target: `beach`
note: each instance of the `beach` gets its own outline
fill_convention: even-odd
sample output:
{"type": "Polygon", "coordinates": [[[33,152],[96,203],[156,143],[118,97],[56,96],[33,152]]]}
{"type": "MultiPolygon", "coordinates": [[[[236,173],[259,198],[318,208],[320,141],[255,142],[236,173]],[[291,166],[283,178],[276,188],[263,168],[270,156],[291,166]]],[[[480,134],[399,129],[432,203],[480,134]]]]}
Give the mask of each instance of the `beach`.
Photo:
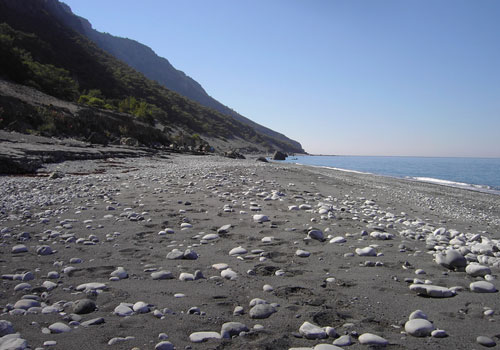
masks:
{"type": "Polygon", "coordinates": [[[158,154],[139,158],[108,158],[47,164],[34,176],[0,176],[0,263],[2,278],[0,290],[1,335],[32,349],[295,349],[367,349],[371,347],[393,349],[476,349],[496,345],[500,336],[497,325],[500,309],[498,272],[500,264],[500,196],[415,181],[274,162],[259,162],[254,155],[240,160],[211,155],[158,154]]]}

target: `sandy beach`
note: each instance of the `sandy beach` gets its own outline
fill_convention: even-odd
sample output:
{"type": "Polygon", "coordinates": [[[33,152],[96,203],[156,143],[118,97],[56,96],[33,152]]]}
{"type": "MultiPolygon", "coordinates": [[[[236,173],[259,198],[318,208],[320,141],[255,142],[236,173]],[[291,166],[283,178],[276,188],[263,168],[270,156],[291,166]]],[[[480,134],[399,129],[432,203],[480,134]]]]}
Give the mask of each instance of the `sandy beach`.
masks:
{"type": "Polygon", "coordinates": [[[390,349],[478,349],[496,345],[500,336],[498,324],[500,308],[498,272],[500,264],[500,196],[405,180],[274,162],[265,164],[252,157],[239,161],[216,156],[173,155],[158,157],[69,161],[45,166],[37,176],[0,176],[0,269],[2,277],[0,291],[0,349],[9,349],[6,344],[19,344],[19,348],[44,349],[335,349],[385,348],[390,349]]]}

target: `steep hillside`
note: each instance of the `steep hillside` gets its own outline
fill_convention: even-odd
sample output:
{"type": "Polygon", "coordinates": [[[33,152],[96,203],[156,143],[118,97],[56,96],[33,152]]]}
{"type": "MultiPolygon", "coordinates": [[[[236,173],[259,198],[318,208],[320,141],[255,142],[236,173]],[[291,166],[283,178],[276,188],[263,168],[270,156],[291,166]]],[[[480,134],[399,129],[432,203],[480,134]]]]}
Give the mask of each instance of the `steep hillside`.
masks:
{"type": "Polygon", "coordinates": [[[300,144],[296,141],[290,139],[284,135],[261,125],[243,116],[211,97],[203,88],[200,84],[182,72],[173,67],[167,59],[159,56],[149,47],[131,39],[117,37],[107,33],[102,33],[93,29],[91,24],[87,19],[74,15],[71,10],[67,5],[51,1],[49,4],[50,11],[62,21],[80,33],[86,36],[94,42],[101,48],[145,75],[145,76],[158,82],[169,89],[174,91],[207,107],[212,108],[226,115],[228,115],[245,124],[250,126],[259,132],[290,144],[295,148],[303,150],[300,144]]]}
{"type": "MultiPolygon", "coordinates": [[[[297,152],[301,150],[291,144],[257,132],[252,128],[230,117],[200,105],[148,79],[132,68],[96,46],[93,42],[70,28],[53,15],[51,8],[60,4],[55,0],[36,0],[30,1],[0,0],[0,77],[18,83],[30,86],[50,95],[69,101],[77,102],[95,109],[124,113],[132,116],[142,123],[164,134],[164,138],[181,143],[200,145],[204,139],[215,139],[224,141],[240,139],[253,143],[256,149],[282,149],[289,152],[297,152]]],[[[0,128],[9,128],[4,122],[0,119],[0,128]]],[[[19,118],[27,117],[24,113],[19,118]]]]}

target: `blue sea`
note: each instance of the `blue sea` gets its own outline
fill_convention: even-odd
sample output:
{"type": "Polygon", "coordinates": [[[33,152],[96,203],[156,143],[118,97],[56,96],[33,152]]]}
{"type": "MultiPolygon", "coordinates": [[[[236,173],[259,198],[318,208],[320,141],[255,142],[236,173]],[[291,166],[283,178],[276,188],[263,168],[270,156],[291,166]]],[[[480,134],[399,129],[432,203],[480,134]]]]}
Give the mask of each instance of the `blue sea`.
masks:
{"type": "Polygon", "coordinates": [[[333,168],[342,170],[360,172],[414,180],[493,193],[500,194],[500,158],[485,158],[425,157],[349,156],[289,156],[285,162],[333,168]]]}

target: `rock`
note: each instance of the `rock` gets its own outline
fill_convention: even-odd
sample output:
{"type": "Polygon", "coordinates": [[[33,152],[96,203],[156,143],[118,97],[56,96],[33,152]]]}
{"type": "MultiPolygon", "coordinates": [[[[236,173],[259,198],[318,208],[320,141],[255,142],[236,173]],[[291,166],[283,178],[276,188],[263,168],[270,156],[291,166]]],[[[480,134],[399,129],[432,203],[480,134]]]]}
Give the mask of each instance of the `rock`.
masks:
{"type": "Polygon", "coordinates": [[[327,344],[318,344],[312,349],[315,350],[344,350],[340,347],[335,345],[327,344]]]}
{"type": "Polygon", "coordinates": [[[105,319],[101,317],[97,318],[96,318],[82,322],[80,326],[87,327],[94,325],[97,325],[105,323],[105,319]]]}
{"type": "Polygon", "coordinates": [[[71,331],[71,328],[67,325],[61,322],[57,322],[52,324],[48,327],[52,334],[53,333],[63,333],[71,331]]]}
{"type": "Polygon", "coordinates": [[[184,252],[183,252],[178,249],[173,249],[172,251],[167,254],[166,258],[170,260],[175,260],[182,259],[184,256],[184,252]]]}
{"type": "Polygon", "coordinates": [[[472,292],[479,293],[492,293],[497,292],[497,290],[495,286],[491,283],[486,281],[475,281],[477,282],[472,282],[469,287],[472,292]]]}
{"type": "Polygon", "coordinates": [[[226,269],[221,271],[221,277],[222,277],[226,279],[232,280],[236,280],[238,278],[238,274],[236,272],[229,268],[226,269]]]}
{"type": "Polygon", "coordinates": [[[174,350],[174,346],[171,342],[167,341],[163,341],[158,343],[155,345],[155,350],[174,350]]]}
{"type": "Polygon", "coordinates": [[[189,273],[184,272],[179,275],[179,280],[182,281],[194,281],[194,275],[189,273]]]}
{"type": "Polygon", "coordinates": [[[39,255],[44,256],[53,254],[53,251],[51,247],[47,245],[37,246],[36,253],[39,255]]]}
{"type": "Polygon", "coordinates": [[[313,229],[308,232],[308,237],[312,239],[320,241],[324,241],[324,236],[322,231],[320,230],[313,229]]]}
{"type": "Polygon", "coordinates": [[[298,249],[295,254],[296,256],[301,257],[308,257],[312,254],[310,252],[300,249],[298,249]]]}
{"type": "Polygon", "coordinates": [[[0,349],[3,350],[23,350],[28,348],[28,344],[26,340],[21,338],[20,334],[18,333],[14,333],[12,334],[8,334],[0,338],[0,349]]]}
{"type": "Polygon", "coordinates": [[[194,250],[188,249],[184,252],[183,259],[190,260],[197,260],[199,256],[198,255],[194,250]]]}
{"type": "Polygon", "coordinates": [[[125,316],[129,316],[133,314],[134,312],[131,306],[127,305],[128,304],[121,303],[121,304],[114,308],[114,314],[124,317],[125,316]]]}
{"type": "Polygon", "coordinates": [[[204,235],[201,239],[203,241],[210,241],[215,240],[220,238],[221,237],[217,234],[215,233],[212,233],[204,235]]]}
{"type": "Polygon", "coordinates": [[[350,336],[351,335],[343,335],[333,341],[333,345],[336,345],[342,347],[348,346],[352,344],[352,340],[350,336]]]}
{"type": "Polygon", "coordinates": [[[28,310],[29,308],[36,307],[40,307],[41,303],[36,300],[28,299],[20,299],[22,300],[18,300],[14,305],[14,308],[17,309],[21,309],[28,310]]]}
{"type": "Polygon", "coordinates": [[[232,226],[231,224],[227,224],[225,225],[224,225],[217,230],[218,235],[219,234],[223,234],[228,233],[232,226]]]}
{"type": "Polygon", "coordinates": [[[159,280],[172,279],[174,278],[173,274],[169,271],[162,270],[160,271],[152,272],[151,275],[152,279],[155,280],[159,280]]]}
{"type": "Polygon", "coordinates": [[[431,332],[435,330],[435,326],[432,323],[425,319],[420,318],[416,318],[410,320],[405,323],[405,329],[406,333],[412,336],[417,337],[426,337],[431,335],[431,332]]]}
{"type": "Polygon", "coordinates": [[[108,341],[108,345],[110,345],[111,346],[116,344],[122,342],[133,340],[136,338],[132,336],[128,336],[126,337],[115,337],[111,339],[108,341]]]}
{"type": "Polygon", "coordinates": [[[23,244],[20,244],[13,246],[11,250],[12,253],[15,254],[28,252],[28,248],[23,244]]]}
{"type": "Polygon", "coordinates": [[[87,314],[92,312],[96,309],[96,305],[94,301],[89,299],[82,299],[75,301],[73,304],[73,312],[77,314],[87,314]]]}
{"type": "Polygon", "coordinates": [[[262,223],[265,222],[270,221],[267,215],[257,214],[253,216],[253,221],[258,223],[262,223]]]}
{"type": "Polygon", "coordinates": [[[269,304],[257,304],[249,310],[249,316],[253,319],[263,319],[267,318],[277,311],[276,308],[269,304]]]}
{"type": "Polygon", "coordinates": [[[256,161],[265,162],[263,163],[268,163],[268,161],[265,157],[261,156],[257,158],[256,161]]]}
{"type": "Polygon", "coordinates": [[[448,337],[448,334],[443,330],[435,329],[437,330],[435,330],[431,332],[431,336],[434,338],[443,338],[448,337]]]}
{"type": "Polygon", "coordinates": [[[330,239],[329,243],[339,244],[341,243],[345,243],[346,241],[346,239],[345,238],[341,236],[336,236],[338,237],[334,237],[330,239]]]}
{"type": "Polygon", "coordinates": [[[123,279],[128,278],[128,274],[124,267],[117,267],[110,275],[111,277],[115,277],[119,279],[123,279]]]}
{"type": "Polygon", "coordinates": [[[413,291],[420,295],[436,298],[443,298],[452,297],[456,295],[454,291],[448,288],[439,286],[423,284],[412,284],[409,288],[413,291]]]}
{"type": "Polygon", "coordinates": [[[488,267],[480,264],[474,263],[470,263],[466,268],[465,270],[467,274],[473,277],[483,277],[487,275],[491,274],[491,269],[488,267]]]}
{"type": "Polygon", "coordinates": [[[249,328],[244,324],[239,322],[228,322],[223,324],[221,328],[220,337],[224,338],[229,339],[233,336],[237,336],[238,335],[242,332],[248,332],[249,328]]]}
{"type": "Polygon", "coordinates": [[[311,323],[307,321],[303,323],[299,329],[299,333],[308,339],[323,339],[327,337],[327,335],[324,329],[311,323]]]}
{"type": "Polygon", "coordinates": [[[417,310],[413,312],[412,312],[409,317],[409,320],[418,319],[422,319],[427,320],[428,318],[426,314],[422,311],[421,310],[417,310]]]}
{"type": "Polygon", "coordinates": [[[219,339],[222,337],[219,333],[211,331],[203,331],[201,332],[195,332],[190,334],[189,338],[191,342],[195,343],[199,343],[204,342],[211,339],[219,339]]]}
{"type": "Polygon", "coordinates": [[[240,246],[235,248],[234,248],[229,251],[229,255],[233,256],[236,255],[240,255],[247,254],[248,251],[244,248],[240,246]]]}
{"type": "Polygon", "coordinates": [[[476,342],[481,345],[487,347],[492,347],[496,346],[496,342],[491,338],[486,336],[479,336],[476,338],[476,342]]]}
{"type": "Polygon", "coordinates": [[[0,337],[2,337],[6,335],[15,333],[14,329],[11,322],[6,320],[0,320],[0,337]]]}
{"type": "Polygon", "coordinates": [[[280,151],[276,151],[273,156],[272,159],[275,160],[286,160],[287,156],[288,156],[287,154],[280,151]]]}
{"type": "Polygon", "coordinates": [[[436,262],[442,266],[452,270],[463,268],[467,267],[467,262],[464,256],[458,251],[454,249],[447,249],[444,253],[440,253],[436,254],[436,262]]]}
{"type": "Polygon", "coordinates": [[[107,289],[107,288],[106,284],[97,282],[88,282],[90,283],[86,283],[78,285],[75,289],[78,291],[86,291],[103,290],[107,289]]]}
{"type": "Polygon", "coordinates": [[[390,343],[387,340],[377,335],[369,333],[365,333],[361,335],[360,335],[358,339],[358,340],[362,345],[376,346],[386,346],[390,343]]]}
{"type": "Polygon", "coordinates": [[[370,247],[367,247],[363,248],[356,248],[355,251],[358,256],[376,256],[377,254],[374,248],[370,247]]]}
{"type": "Polygon", "coordinates": [[[135,303],[132,308],[134,312],[139,313],[148,313],[150,310],[150,308],[148,304],[142,301],[139,301],[135,303]]]}

